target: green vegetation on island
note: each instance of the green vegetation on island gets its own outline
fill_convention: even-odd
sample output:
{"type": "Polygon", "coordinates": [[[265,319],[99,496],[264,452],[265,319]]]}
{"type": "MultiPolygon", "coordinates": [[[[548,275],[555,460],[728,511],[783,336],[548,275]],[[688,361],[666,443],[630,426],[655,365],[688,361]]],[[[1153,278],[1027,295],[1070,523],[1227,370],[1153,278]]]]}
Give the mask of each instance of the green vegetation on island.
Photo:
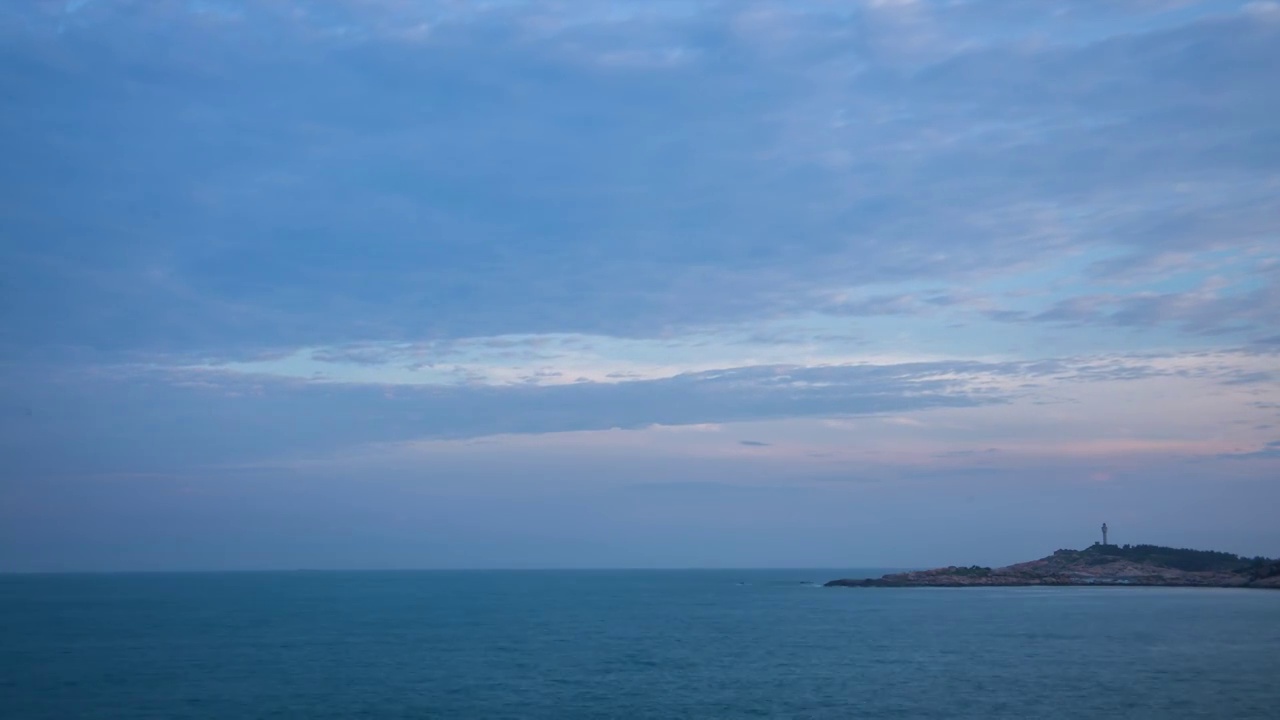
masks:
{"type": "Polygon", "coordinates": [[[1115,545],[1096,543],[1083,551],[1093,564],[1106,564],[1117,558],[1131,562],[1175,569],[1187,572],[1248,572],[1255,569],[1264,570],[1276,561],[1260,556],[1253,558],[1246,558],[1227,552],[1174,548],[1147,544],[1129,545],[1115,545]]]}

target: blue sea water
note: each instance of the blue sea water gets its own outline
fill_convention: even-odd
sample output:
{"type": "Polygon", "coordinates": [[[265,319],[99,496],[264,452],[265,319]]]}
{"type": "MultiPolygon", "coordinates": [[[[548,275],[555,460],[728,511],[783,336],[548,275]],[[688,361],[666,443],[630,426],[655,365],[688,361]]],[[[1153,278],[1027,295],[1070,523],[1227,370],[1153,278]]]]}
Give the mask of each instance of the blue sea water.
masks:
{"type": "Polygon", "coordinates": [[[0,576],[0,718],[136,718],[1280,718],[1280,592],[1151,588],[827,589],[813,583],[868,572],[752,571],[282,573],[0,576]]]}

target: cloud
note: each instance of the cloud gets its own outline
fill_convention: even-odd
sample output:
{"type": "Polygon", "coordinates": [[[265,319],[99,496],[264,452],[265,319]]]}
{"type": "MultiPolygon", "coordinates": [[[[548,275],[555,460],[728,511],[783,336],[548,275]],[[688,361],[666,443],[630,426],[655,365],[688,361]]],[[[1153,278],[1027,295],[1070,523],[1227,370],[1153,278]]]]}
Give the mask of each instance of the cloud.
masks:
{"type": "Polygon", "coordinates": [[[858,414],[998,402],[1000,397],[944,375],[961,368],[940,363],[895,367],[812,368],[777,366],[735,368],[646,381],[489,387],[477,385],[391,386],[320,383],[214,370],[173,372],[160,375],[134,371],[106,378],[80,373],[67,374],[57,382],[4,388],[44,418],[38,425],[18,418],[8,420],[6,448],[26,463],[134,469],[140,460],[148,470],[183,462],[200,464],[365,443],[427,438],[461,438],[507,433],[535,433],[709,423],[803,415],[858,414]],[[74,452],[60,454],[58,448],[78,445],[74,452]]]}
{"type": "MultiPolygon", "coordinates": [[[[421,385],[349,383],[244,373],[221,368],[179,370],[133,366],[102,370],[32,368],[7,373],[0,392],[14,408],[30,408],[32,412],[0,414],[0,448],[7,460],[0,474],[16,478],[40,472],[173,472],[185,468],[236,465],[284,457],[305,457],[357,447],[411,441],[623,429],[715,429],[726,423],[874,416],[905,432],[947,432],[951,421],[936,427],[930,417],[953,411],[1020,407],[1013,425],[975,426],[974,432],[1010,437],[1014,434],[1051,432],[1038,416],[1060,417],[1083,410],[1044,409],[1036,402],[1109,404],[1127,386],[1169,381],[1182,390],[1150,391],[1172,397],[1266,372],[1266,359],[1246,354],[1187,353],[1182,355],[1085,357],[1028,362],[945,361],[815,367],[788,365],[746,366],[636,381],[489,385],[471,382],[421,385]]],[[[1150,396],[1134,396],[1130,411],[1109,407],[1105,412],[1134,424],[1153,413],[1150,396]]],[[[803,455],[805,440],[755,435],[744,447],[788,447],[803,455]]],[[[1255,403],[1268,400],[1266,383],[1252,383],[1256,391],[1245,398],[1255,403]]],[[[1252,412],[1227,396],[1224,400],[1241,418],[1252,412]]]]}
{"type": "Polygon", "coordinates": [[[1255,451],[1248,452],[1226,453],[1218,456],[1223,459],[1238,460],[1275,460],[1280,459],[1280,441],[1273,441],[1267,443],[1261,448],[1255,451]]]}
{"type": "MultiPolygon", "coordinates": [[[[1271,3],[1122,0],[1107,3],[951,2],[555,2],[500,0],[126,3],[15,2],[0,15],[0,91],[14,110],[0,117],[0,493],[0,512],[74,528],[105,503],[126,535],[142,517],[167,528],[162,508],[199,525],[199,503],[180,494],[226,490],[219,508],[299,506],[290,479],[313,479],[335,508],[363,508],[355,477],[399,514],[417,491],[462,494],[490,486],[502,508],[573,485],[563,517],[588,516],[591,486],[629,461],[628,481],[716,482],[747,472],[763,488],[843,480],[861,503],[948,516],[968,495],[940,499],[955,478],[972,494],[986,481],[1032,490],[1105,475],[1097,490],[1162,502],[1166,515],[1210,497],[1194,477],[1253,484],[1270,466],[1219,458],[1270,452],[1280,292],[1279,24],[1271,3]],[[1177,496],[1137,487],[1176,476],[1177,496]],[[527,479],[521,462],[545,462],[527,479]]],[[[846,532],[852,494],[780,504],[846,532]]],[[[718,501],[707,491],[704,504],[640,503],[649,521],[689,520],[718,501]]],[[[432,497],[444,507],[488,517],[480,500],[432,497]]],[[[743,501],[732,521],[746,527],[769,506],[743,501]]],[[[556,529],[529,521],[506,548],[556,529]]],[[[443,509],[408,518],[405,529],[448,520],[443,509]]],[[[1063,502],[1087,514],[1107,495],[1075,499],[1063,502]]],[[[45,536],[32,519],[14,547],[45,536]]],[[[290,544],[264,522],[258,539],[290,544]]],[[[230,509],[212,529],[238,527],[230,509]]]]}
{"type": "MultiPolygon", "coordinates": [[[[1096,312],[1095,316],[1108,322],[1123,326],[1149,326],[1165,322],[1176,322],[1195,332],[1221,332],[1229,330],[1247,330],[1274,317],[1273,312],[1279,308],[1277,287],[1229,298],[1182,293],[1172,294],[1131,296],[1112,300],[1097,298],[1082,299],[1086,305],[1092,300],[1101,300],[1100,305],[1111,305],[1113,309],[1096,312]]],[[[1040,318],[1050,320],[1054,310],[1040,318]]],[[[1070,319],[1070,313],[1066,313],[1065,319],[1070,319]]]]}
{"type": "Polygon", "coordinates": [[[823,312],[838,316],[864,316],[907,315],[919,313],[939,304],[945,304],[945,298],[930,298],[927,305],[911,294],[881,295],[857,298],[835,297],[826,305],[821,308],[823,312]]]}
{"type": "MultiPolygon", "coordinates": [[[[561,332],[650,337],[667,329],[815,312],[866,318],[921,311],[912,293],[877,292],[874,283],[926,281],[941,289],[1051,261],[1085,244],[1115,245],[1139,257],[1255,240],[1274,228],[1274,93],[1266,92],[1280,61],[1275,25],[1250,14],[1164,13],[1142,3],[1051,15],[992,2],[956,6],[870,4],[841,17],[818,5],[764,4],[742,12],[683,6],[567,9],[539,3],[479,5],[379,3],[304,4],[297,14],[238,4],[239,21],[214,25],[167,4],[126,12],[108,2],[86,6],[57,38],[38,33],[41,20],[65,22],[32,4],[25,24],[6,24],[10,55],[28,70],[5,78],[5,94],[32,110],[4,120],[6,236],[16,239],[5,269],[5,342],[11,346],[89,346],[109,351],[238,353],[249,349],[561,332]],[[1057,26],[1066,29],[1050,43],[1026,40],[1057,26]],[[400,31],[425,24],[431,31],[409,42],[400,31]],[[842,305],[827,298],[863,287],[842,305]],[[144,89],[126,94],[120,76],[144,89]]],[[[1166,300],[1119,297],[1111,317],[1122,325],[1173,312],[1166,300]]]]}

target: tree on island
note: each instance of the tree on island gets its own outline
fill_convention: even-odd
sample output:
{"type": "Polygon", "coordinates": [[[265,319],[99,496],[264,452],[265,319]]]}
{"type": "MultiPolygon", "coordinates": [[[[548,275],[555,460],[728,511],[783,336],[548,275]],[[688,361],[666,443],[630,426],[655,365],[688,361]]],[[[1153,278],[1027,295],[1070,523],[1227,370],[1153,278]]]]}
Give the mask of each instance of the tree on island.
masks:
{"type": "Polygon", "coordinates": [[[1156,565],[1191,572],[1218,571],[1242,571],[1256,565],[1261,568],[1271,562],[1265,558],[1246,559],[1232,553],[1176,548],[1145,544],[1116,546],[1096,543],[1085,551],[1100,558],[1121,559],[1136,563],[1156,565]]]}

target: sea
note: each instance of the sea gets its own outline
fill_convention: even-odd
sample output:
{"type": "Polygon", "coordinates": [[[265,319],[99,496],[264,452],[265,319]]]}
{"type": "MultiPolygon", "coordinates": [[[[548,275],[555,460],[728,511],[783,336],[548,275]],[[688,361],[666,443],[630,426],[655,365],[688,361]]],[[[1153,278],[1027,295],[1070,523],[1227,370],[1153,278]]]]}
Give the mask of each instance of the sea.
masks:
{"type": "Polygon", "coordinates": [[[123,718],[529,718],[565,720],[587,718],[1280,718],[1280,591],[1149,588],[823,588],[820,582],[837,577],[879,576],[881,570],[718,570],[714,571],[552,571],[300,572],[0,576],[0,718],[7,720],[123,718]]]}

